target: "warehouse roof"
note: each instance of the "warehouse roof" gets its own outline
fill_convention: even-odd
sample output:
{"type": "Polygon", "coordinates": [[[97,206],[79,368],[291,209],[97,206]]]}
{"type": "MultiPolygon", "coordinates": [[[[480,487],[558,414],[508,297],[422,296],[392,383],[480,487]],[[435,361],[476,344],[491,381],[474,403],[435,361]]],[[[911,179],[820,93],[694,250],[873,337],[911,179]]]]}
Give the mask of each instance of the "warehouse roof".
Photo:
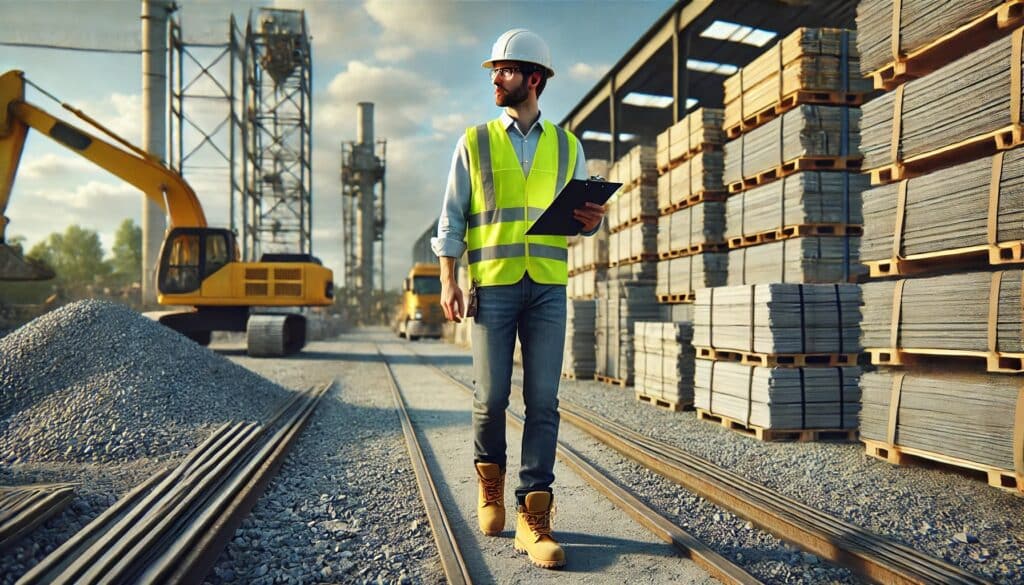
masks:
{"type": "Polygon", "coordinates": [[[658,134],[695,107],[723,107],[723,80],[738,67],[742,67],[800,26],[855,28],[856,0],[680,0],[662,15],[658,20],[564,118],[561,123],[582,138],[588,158],[616,158],[637,142],[651,143],[658,134]],[[609,146],[613,124],[621,140],[629,135],[636,137],[620,146],[609,146]],[[646,100],[660,102],[661,107],[636,105],[646,100]],[[673,75],[675,56],[678,50],[678,75],[673,75]],[[616,95],[614,112],[610,97],[616,95]],[[643,96],[663,96],[661,100],[643,96]]]}

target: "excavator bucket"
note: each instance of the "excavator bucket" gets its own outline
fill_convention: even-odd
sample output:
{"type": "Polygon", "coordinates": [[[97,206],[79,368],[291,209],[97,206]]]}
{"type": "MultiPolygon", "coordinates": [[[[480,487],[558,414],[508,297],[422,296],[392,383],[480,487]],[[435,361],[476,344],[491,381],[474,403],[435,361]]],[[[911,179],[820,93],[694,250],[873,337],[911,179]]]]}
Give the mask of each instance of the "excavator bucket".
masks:
{"type": "Polygon", "coordinates": [[[18,249],[0,242],[0,281],[19,281],[48,280],[54,278],[56,274],[49,268],[40,262],[23,257],[18,249]]]}

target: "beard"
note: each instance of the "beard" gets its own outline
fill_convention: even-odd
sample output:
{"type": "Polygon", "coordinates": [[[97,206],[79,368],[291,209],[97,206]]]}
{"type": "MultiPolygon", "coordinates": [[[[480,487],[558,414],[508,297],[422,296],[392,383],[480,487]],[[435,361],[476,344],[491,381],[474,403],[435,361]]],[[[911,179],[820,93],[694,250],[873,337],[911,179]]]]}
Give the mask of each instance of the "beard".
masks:
{"type": "Polygon", "coordinates": [[[497,86],[495,87],[503,92],[498,94],[495,100],[496,105],[502,107],[515,107],[527,100],[529,93],[524,79],[517,87],[510,90],[506,90],[497,86]]]}

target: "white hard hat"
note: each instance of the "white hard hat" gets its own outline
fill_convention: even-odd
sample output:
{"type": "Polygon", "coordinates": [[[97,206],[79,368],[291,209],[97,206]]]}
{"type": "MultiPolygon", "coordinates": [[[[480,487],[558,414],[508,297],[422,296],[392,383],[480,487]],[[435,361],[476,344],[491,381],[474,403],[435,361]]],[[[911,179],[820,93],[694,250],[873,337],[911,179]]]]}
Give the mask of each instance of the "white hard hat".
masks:
{"type": "Polygon", "coordinates": [[[517,61],[530,63],[542,66],[546,69],[549,77],[554,77],[554,72],[551,67],[550,52],[547,44],[540,36],[526,29],[519,28],[509,30],[502,34],[493,45],[490,59],[482,63],[483,68],[492,68],[495,61],[517,61]]]}

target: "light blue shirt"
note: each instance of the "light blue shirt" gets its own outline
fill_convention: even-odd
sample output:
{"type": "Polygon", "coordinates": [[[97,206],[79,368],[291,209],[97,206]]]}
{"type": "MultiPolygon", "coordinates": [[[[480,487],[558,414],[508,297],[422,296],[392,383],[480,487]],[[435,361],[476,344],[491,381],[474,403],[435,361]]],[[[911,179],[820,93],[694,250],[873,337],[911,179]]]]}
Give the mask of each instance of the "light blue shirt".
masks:
{"type": "MultiPolygon", "coordinates": [[[[470,207],[471,187],[469,168],[469,156],[464,133],[459,139],[454,152],[448,179],[436,237],[431,238],[431,246],[434,253],[440,257],[444,256],[458,258],[465,252],[467,245],[465,241],[467,219],[470,207]]],[[[503,111],[499,119],[505,127],[522,167],[524,176],[528,175],[544,128],[540,114],[527,132],[523,133],[513,118],[503,111]]],[[[577,153],[573,178],[583,180],[588,179],[585,157],[581,141],[577,140],[577,153]]],[[[593,235],[600,228],[600,224],[593,230],[583,235],[593,235]]]]}

